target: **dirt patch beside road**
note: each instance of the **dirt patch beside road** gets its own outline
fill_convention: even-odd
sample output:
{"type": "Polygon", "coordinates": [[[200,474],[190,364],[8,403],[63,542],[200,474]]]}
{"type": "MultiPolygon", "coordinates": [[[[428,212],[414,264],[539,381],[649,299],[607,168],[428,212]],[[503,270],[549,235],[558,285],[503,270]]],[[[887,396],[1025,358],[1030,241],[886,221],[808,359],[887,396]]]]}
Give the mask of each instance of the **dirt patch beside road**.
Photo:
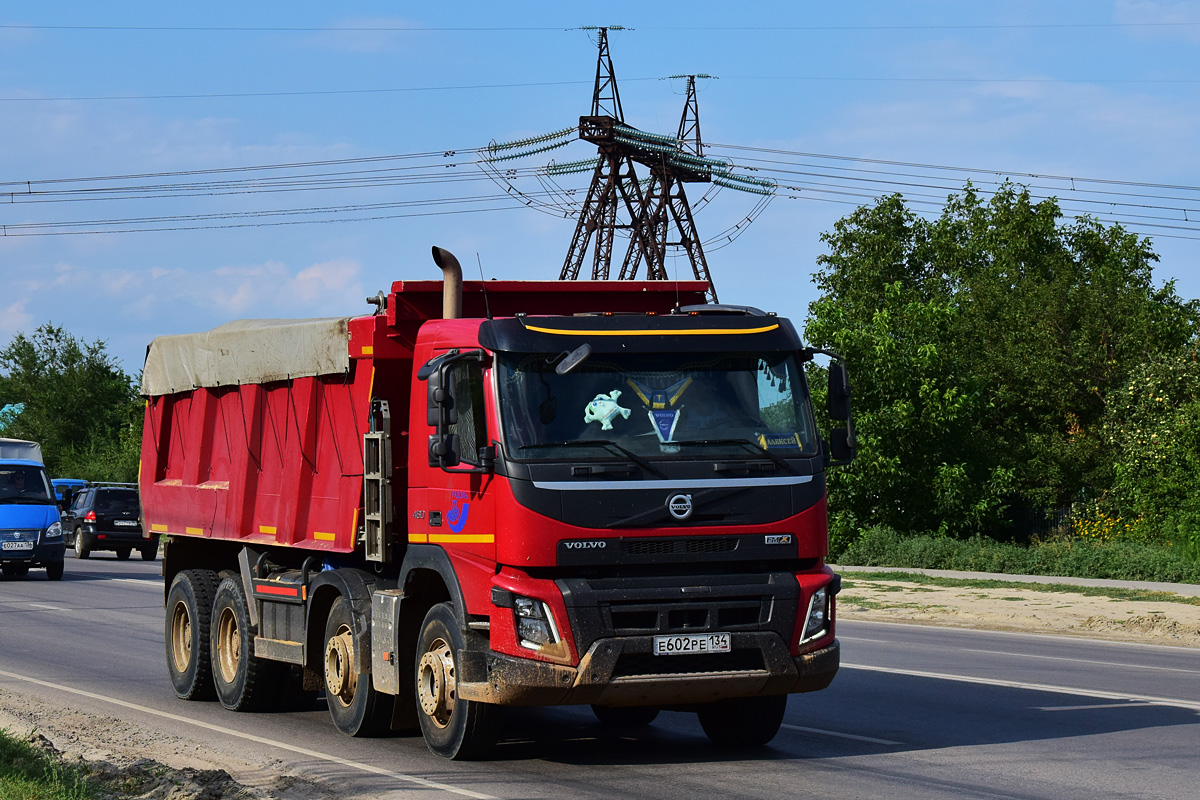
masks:
{"type": "MultiPolygon", "coordinates": [[[[1076,635],[1094,638],[1200,648],[1200,604],[1120,597],[1036,588],[1029,584],[1009,584],[1001,587],[961,585],[947,585],[897,578],[862,577],[853,573],[844,574],[844,589],[838,596],[837,612],[840,619],[903,622],[1026,632],[1076,635]]],[[[950,583],[971,584],[970,580],[950,583]]]]}
{"type": "Polygon", "coordinates": [[[252,763],[233,758],[196,742],[141,727],[121,719],[71,710],[66,700],[61,706],[29,695],[19,695],[0,689],[0,727],[79,769],[100,797],[151,800],[262,800],[273,797],[282,800],[333,800],[335,794],[310,782],[284,772],[277,763],[252,763]]]}

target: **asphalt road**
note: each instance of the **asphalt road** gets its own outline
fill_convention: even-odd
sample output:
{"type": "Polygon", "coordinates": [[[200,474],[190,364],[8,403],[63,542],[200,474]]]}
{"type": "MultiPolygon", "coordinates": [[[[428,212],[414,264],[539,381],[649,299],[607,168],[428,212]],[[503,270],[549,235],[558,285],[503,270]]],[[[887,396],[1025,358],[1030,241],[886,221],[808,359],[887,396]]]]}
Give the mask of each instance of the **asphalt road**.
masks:
{"type": "Polygon", "coordinates": [[[1200,651],[1065,638],[859,622],[840,627],[844,667],[831,688],[821,693],[791,697],[784,729],[769,747],[744,753],[710,746],[692,714],[666,712],[648,729],[613,730],[600,726],[587,708],[523,710],[505,714],[505,739],[489,763],[451,763],[431,756],[418,737],[352,740],[337,734],[322,706],[300,713],[234,714],[213,703],[188,703],[175,699],[165,672],[162,638],[162,594],[157,563],[120,562],[102,553],[85,562],[69,559],[62,583],[47,582],[40,570],[23,579],[0,579],[0,687],[15,695],[49,698],[82,711],[128,720],[147,730],[199,742],[238,759],[274,763],[315,781],[341,796],[538,798],[695,797],[942,798],[1144,798],[1192,800],[1200,794],[1200,651]]]}

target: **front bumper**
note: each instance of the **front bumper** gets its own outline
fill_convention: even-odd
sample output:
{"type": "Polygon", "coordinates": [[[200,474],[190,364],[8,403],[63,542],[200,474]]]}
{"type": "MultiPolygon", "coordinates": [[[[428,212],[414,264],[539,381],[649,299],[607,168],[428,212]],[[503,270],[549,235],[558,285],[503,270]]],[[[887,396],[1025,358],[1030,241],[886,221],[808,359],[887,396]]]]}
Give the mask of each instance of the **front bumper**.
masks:
{"type": "Polygon", "coordinates": [[[17,551],[11,550],[0,551],[0,562],[12,564],[23,564],[35,567],[64,561],[65,546],[63,541],[60,539],[56,541],[36,544],[32,550],[17,551]]]}
{"type": "Polygon", "coordinates": [[[792,657],[785,641],[773,632],[742,632],[733,634],[733,658],[720,660],[723,654],[696,656],[654,656],[651,652],[652,636],[610,638],[596,641],[582,658],[578,667],[563,666],[490,652],[460,651],[459,695],[465,699],[511,706],[582,704],[620,705],[685,705],[733,698],[817,691],[828,686],[838,670],[840,645],[837,640],[818,650],[792,657]],[[762,658],[735,655],[759,652],[762,658]]]}

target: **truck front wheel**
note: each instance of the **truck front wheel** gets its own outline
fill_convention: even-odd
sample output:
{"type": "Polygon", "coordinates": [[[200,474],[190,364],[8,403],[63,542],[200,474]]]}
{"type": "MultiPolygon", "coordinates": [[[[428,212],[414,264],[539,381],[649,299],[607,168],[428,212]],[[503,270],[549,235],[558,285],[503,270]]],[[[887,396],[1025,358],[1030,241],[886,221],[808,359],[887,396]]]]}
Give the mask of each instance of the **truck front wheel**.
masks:
{"type": "Polygon", "coordinates": [[[357,659],[354,623],[349,602],[345,597],[339,597],[331,607],[325,630],[324,666],[327,705],[335,726],[343,733],[357,737],[379,736],[387,730],[394,698],[375,691],[369,674],[358,674],[356,668],[357,659]]]}
{"type": "Polygon", "coordinates": [[[730,747],[754,747],[764,745],[773,739],[781,726],[787,702],[787,694],[770,696],[732,699],[705,704],[697,709],[700,724],[708,737],[714,744],[730,747]]]}
{"type": "Polygon", "coordinates": [[[209,628],[213,601],[217,585],[217,575],[209,570],[185,570],[176,575],[169,590],[166,603],[165,630],[166,660],[171,680],[177,696],[186,700],[203,700],[212,698],[213,692],[209,644],[209,628]]]}
{"type": "Polygon", "coordinates": [[[250,711],[263,710],[270,704],[278,690],[282,670],[279,662],[257,658],[253,653],[253,631],[250,625],[246,599],[239,578],[227,577],[220,582],[215,594],[210,628],[214,686],[219,700],[225,708],[236,711],[250,711]]]}
{"type": "Polygon", "coordinates": [[[421,731],[428,748],[435,754],[449,759],[464,760],[478,757],[487,751],[495,741],[490,725],[494,710],[488,704],[462,699],[457,693],[457,655],[464,645],[464,639],[449,602],[432,606],[425,617],[418,641],[415,666],[416,700],[421,731]]]}

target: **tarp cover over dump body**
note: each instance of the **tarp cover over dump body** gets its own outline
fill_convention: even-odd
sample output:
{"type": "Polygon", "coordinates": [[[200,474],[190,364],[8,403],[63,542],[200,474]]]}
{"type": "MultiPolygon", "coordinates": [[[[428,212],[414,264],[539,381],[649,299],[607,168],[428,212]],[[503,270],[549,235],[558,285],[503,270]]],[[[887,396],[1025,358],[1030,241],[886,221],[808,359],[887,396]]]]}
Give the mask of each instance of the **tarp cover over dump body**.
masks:
{"type": "Polygon", "coordinates": [[[157,338],[148,350],[142,388],[147,399],[140,482],[146,529],[163,535],[200,537],[346,553],[353,550],[362,494],[363,446],[376,371],[410,373],[411,362],[375,360],[373,342],[386,336],[386,321],[381,317],[304,320],[254,320],[234,322],[204,333],[157,338]]]}
{"type": "Polygon", "coordinates": [[[252,383],[262,383],[329,374],[342,374],[348,371],[348,317],[296,320],[243,320],[231,322],[207,332],[158,337],[149,346],[142,381],[142,395],[149,396],[171,394],[201,387],[216,387],[252,383]]]}

